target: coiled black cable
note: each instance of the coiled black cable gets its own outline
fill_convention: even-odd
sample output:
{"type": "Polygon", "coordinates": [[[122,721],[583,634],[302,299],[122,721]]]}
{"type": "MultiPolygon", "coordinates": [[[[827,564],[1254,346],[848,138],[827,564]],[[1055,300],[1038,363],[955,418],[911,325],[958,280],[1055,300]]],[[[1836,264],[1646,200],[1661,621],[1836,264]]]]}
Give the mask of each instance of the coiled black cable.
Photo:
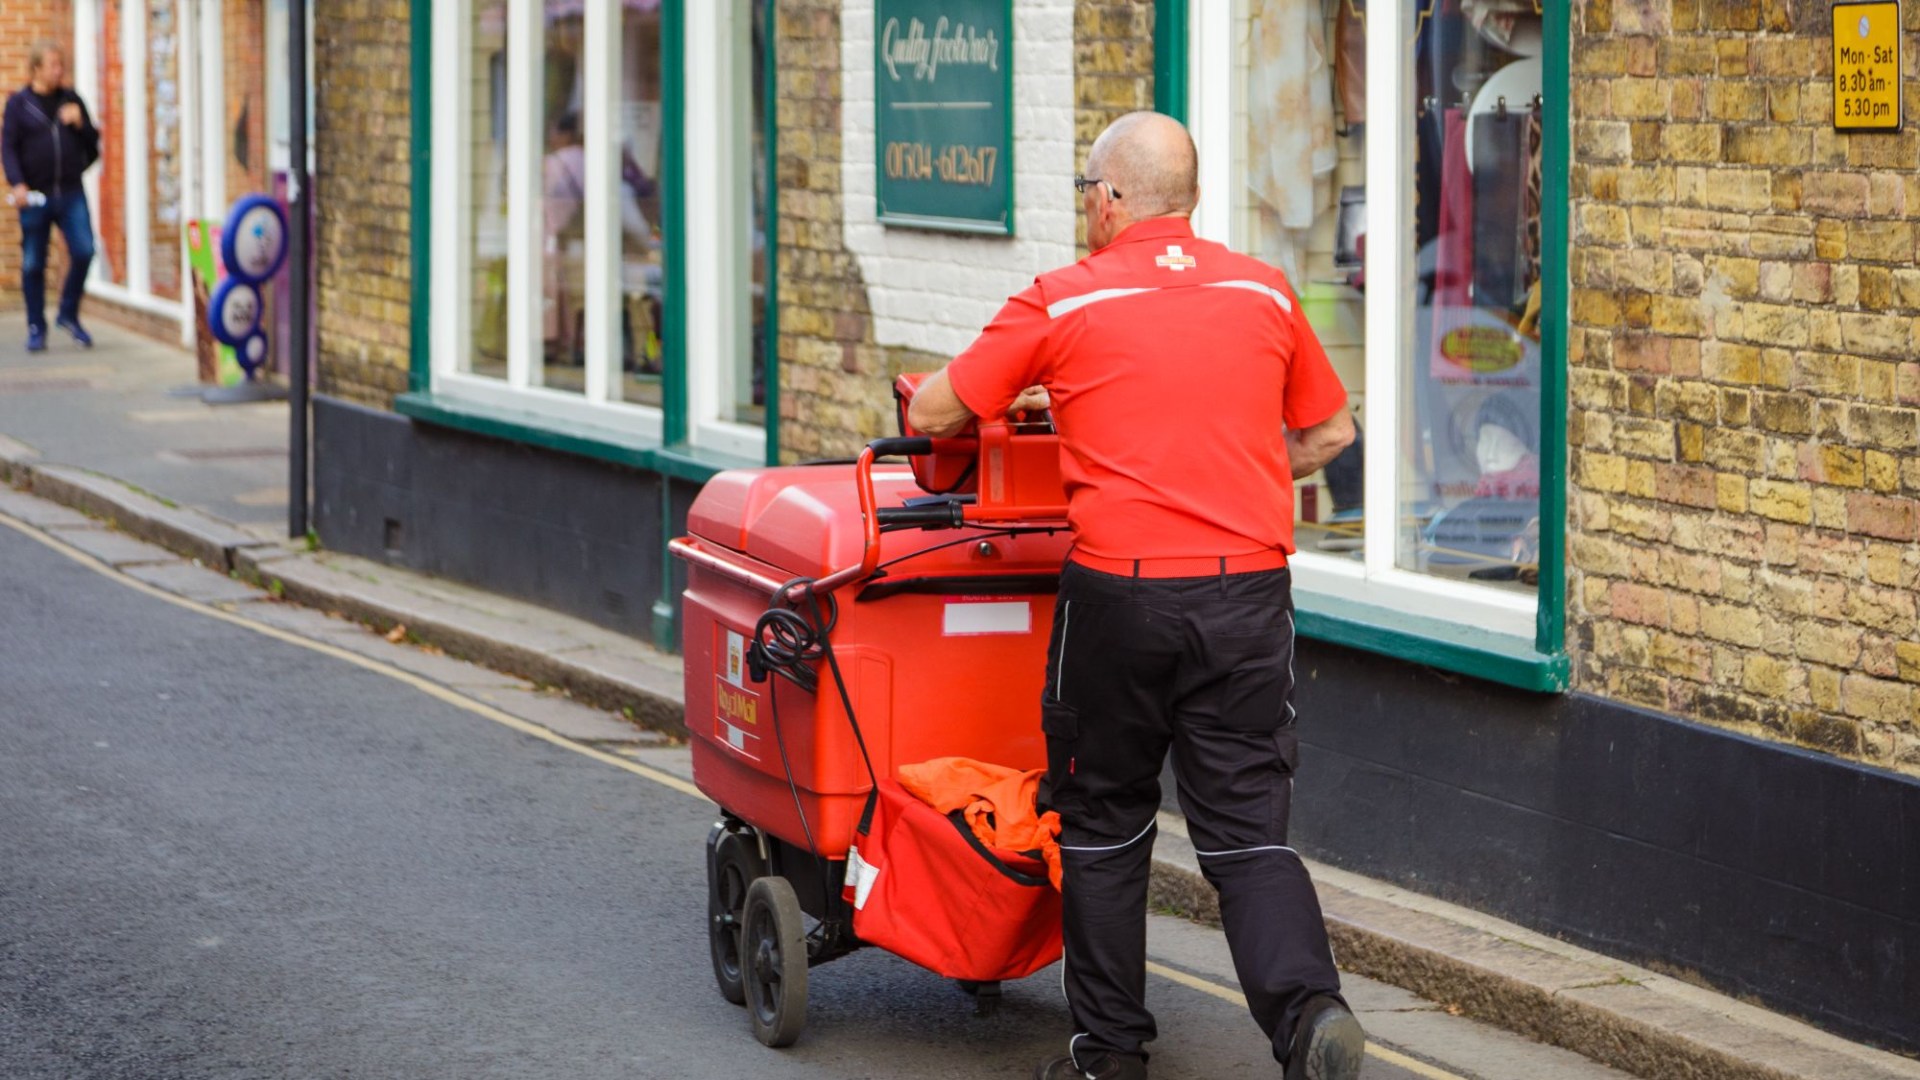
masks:
{"type": "MultiPolygon", "coordinates": [[[[749,672],[755,682],[765,681],[770,675],[782,676],[812,695],[818,688],[818,674],[812,663],[826,659],[871,782],[877,787],[877,777],[842,674],[829,642],[838,619],[838,601],[829,593],[824,598],[814,590],[815,580],[803,577],[789,580],[774,593],[770,607],[757,621],[747,653],[749,672]]],[[[780,723],[777,686],[770,688],[771,719],[783,768],[810,857],[819,860],[820,854],[798,790],[780,723]]],[[[825,871],[821,873],[823,914],[832,907],[825,871]]]]}
{"type": "Polygon", "coordinates": [[[811,694],[817,690],[818,676],[812,664],[824,656],[826,638],[837,624],[838,612],[837,600],[830,594],[824,598],[813,592],[813,579],[795,578],[785,583],[773,596],[771,605],[757,620],[747,655],[750,672],[755,681],[763,681],[770,673],[785,677],[811,694]]]}

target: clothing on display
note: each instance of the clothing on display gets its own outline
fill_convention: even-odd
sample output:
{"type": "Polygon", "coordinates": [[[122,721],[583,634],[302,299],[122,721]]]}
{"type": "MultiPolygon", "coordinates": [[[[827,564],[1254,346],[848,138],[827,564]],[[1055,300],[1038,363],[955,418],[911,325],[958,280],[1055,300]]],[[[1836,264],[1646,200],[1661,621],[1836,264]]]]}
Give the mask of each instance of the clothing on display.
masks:
{"type": "Polygon", "coordinates": [[[1473,301],[1481,307],[1519,309],[1524,305],[1536,271],[1530,249],[1538,249],[1532,235],[1537,231],[1538,213],[1537,193],[1530,200],[1530,185],[1538,120],[1532,109],[1482,115],[1473,129],[1472,232],[1473,301]]]}
{"type": "Polygon", "coordinates": [[[1248,183],[1257,197],[1264,245],[1257,255],[1283,271],[1291,281],[1301,281],[1300,266],[1308,231],[1320,214],[1334,207],[1332,177],[1338,158],[1333,111],[1333,83],[1322,0],[1254,0],[1251,27],[1252,56],[1247,85],[1247,105],[1251,130],[1263,136],[1249,142],[1248,183]]]}
{"type": "Polygon", "coordinates": [[[1365,0],[1337,0],[1338,10],[1335,16],[1335,85],[1342,117],[1349,130],[1357,128],[1366,122],[1366,39],[1364,15],[1365,0]]]}

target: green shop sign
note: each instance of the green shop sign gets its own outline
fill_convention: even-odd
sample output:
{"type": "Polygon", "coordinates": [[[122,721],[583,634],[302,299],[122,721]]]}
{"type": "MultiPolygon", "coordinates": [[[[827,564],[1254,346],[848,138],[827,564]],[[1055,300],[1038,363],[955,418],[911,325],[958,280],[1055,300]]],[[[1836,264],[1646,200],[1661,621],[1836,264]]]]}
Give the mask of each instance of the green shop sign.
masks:
{"type": "Polygon", "coordinates": [[[1012,0],[878,0],[876,22],[877,218],[887,225],[998,235],[1013,234],[1012,75],[1012,0]]]}

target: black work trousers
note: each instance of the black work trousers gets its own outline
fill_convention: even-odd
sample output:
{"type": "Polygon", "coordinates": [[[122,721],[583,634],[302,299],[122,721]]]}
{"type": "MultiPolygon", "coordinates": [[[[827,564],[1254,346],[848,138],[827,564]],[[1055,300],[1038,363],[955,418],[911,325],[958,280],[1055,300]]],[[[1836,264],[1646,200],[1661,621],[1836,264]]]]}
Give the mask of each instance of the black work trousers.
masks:
{"type": "Polygon", "coordinates": [[[1069,562],[1062,575],[1042,703],[1049,771],[1040,799],[1062,816],[1065,990],[1076,1031],[1069,1046],[1079,1064],[1102,1052],[1142,1057],[1157,1028],[1145,1004],[1145,914],[1162,764],[1171,748],[1180,802],[1202,872],[1217,891],[1232,957],[1252,1014],[1284,1062],[1302,1006],[1316,993],[1338,994],[1339,983],[1316,894],[1300,857],[1286,844],[1297,745],[1292,699],[1294,636],[1289,572],[1285,569],[1195,578],[1118,577],[1069,562]]]}

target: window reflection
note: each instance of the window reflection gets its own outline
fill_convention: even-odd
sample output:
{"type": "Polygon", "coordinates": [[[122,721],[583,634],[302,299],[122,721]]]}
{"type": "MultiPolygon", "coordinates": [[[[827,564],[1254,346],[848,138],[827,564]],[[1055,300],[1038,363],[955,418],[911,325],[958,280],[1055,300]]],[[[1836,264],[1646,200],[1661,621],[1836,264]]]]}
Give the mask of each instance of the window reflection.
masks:
{"type": "Polygon", "coordinates": [[[660,407],[664,346],[664,240],[661,228],[663,155],[661,18],[658,4],[628,1],[622,14],[619,129],[622,143],[616,198],[621,234],[620,379],[616,382],[622,400],[660,407]]]}
{"type": "Polygon", "coordinates": [[[1402,369],[1400,526],[1396,538],[1396,561],[1402,568],[1530,589],[1538,578],[1540,393],[1541,17],[1533,0],[1412,0],[1417,34],[1413,56],[1415,347],[1402,369]]]}
{"type": "Polygon", "coordinates": [[[584,136],[588,110],[604,107],[588,101],[585,91],[584,16],[580,0],[544,0],[544,66],[535,91],[541,95],[535,109],[544,141],[540,186],[541,292],[542,384],[550,388],[580,392],[584,391],[585,329],[587,315],[585,213],[587,178],[584,136]]]}
{"type": "MultiPolygon", "coordinates": [[[[1236,123],[1247,135],[1235,149],[1234,175],[1246,177],[1245,189],[1234,205],[1230,229],[1235,247],[1283,269],[1350,396],[1350,405],[1357,413],[1365,393],[1364,272],[1366,194],[1364,4],[1359,0],[1234,0],[1235,40],[1238,65],[1236,123]]],[[[1359,554],[1363,539],[1362,440],[1358,440],[1324,469],[1296,485],[1296,541],[1302,550],[1359,554]]]]}
{"type": "Polygon", "coordinates": [[[508,267],[507,174],[509,159],[506,37],[508,0],[482,0],[473,6],[471,73],[474,89],[466,98],[473,143],[469,164],[467,220],[473,257],[466,263],[473,275],[470,286],[473,347],[466,366],[472,373],[505,379],[508,347],[507,310],[508,267]]]}
{"type": "Polygon", "coordinates": [[[766,283],[769,270],[767,164],[765,63],[766,57],[767,0],[754,0],[744,6],[751,46],[743,57],[747,70],[739,74],[738,83],[751,107],[740,120],[750,126],[736,142],[737,160],[746,174],[742,184],[749,244],[737,269],[738,292],[736,299],[746,338],[735,352],[725,419],[758,426],[765,423],[766,333],[766,283]]]}

